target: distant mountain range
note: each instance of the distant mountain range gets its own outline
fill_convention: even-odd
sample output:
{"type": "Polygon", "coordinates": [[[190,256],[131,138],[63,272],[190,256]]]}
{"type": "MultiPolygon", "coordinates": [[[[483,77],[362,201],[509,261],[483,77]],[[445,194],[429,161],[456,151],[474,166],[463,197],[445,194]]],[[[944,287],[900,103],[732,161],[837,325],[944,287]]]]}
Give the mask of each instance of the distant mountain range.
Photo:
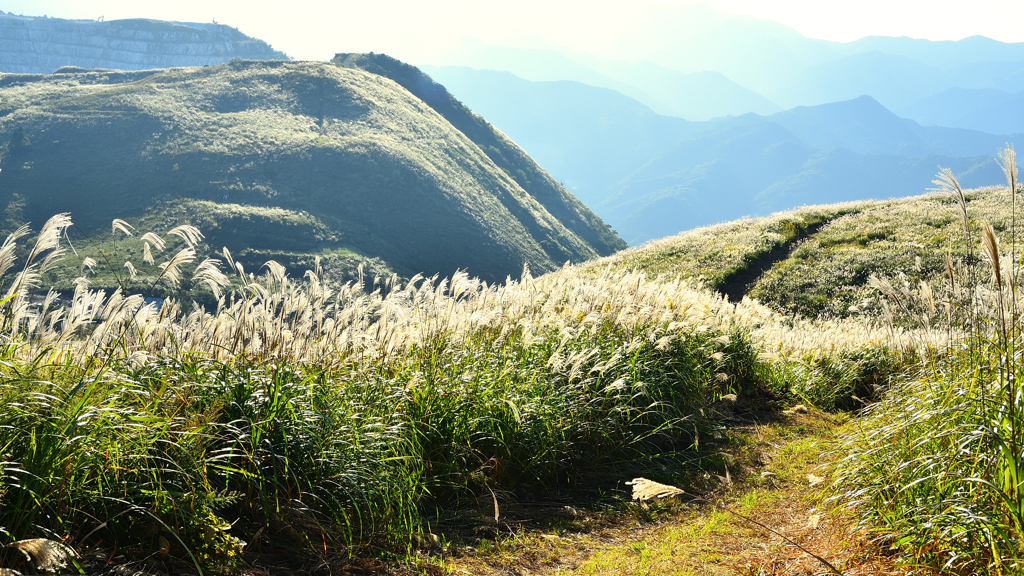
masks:
{"type": "Polygon", "coordinates": [[[417,273],[449,275],[460,269],[492,282],[518,276],[526,265],[538,273],[615,251],[626,246],[604,223],[534,163],[524,152],[416,69],[381,55],[340,55],[334,63],[234,61],[220,66],[127,72],[71,70],[49,75],[0,75],[0,202],[8,230],[27,220],[37,227],[53,213],[69,211],[78,226],[96,237],[107,237],[114,217],[161,231],[181,222],[199,225],[213,251],[226,245],[250,271],[272,258],[300,273],[316,256],[353,255],[380,260],[407,278],[417,273]]]}
{"type": "Polygon", "coordinates": [[[1007,134],[1024,133],[1024,90],[1013,93],[1003,90],[979,88],[951,88],[897,110],[905,116],[926,125],[957,127],[996,134],[1007,134]]]}
{"type": "Polygon", "coordinates": [[[248,36],[227,25],[171,22],[142,19],[100,21],[21,16],[0,12],[0,72],[36,74],[49,74],[62,67],[129,70],[221,64],[236,58],[263,60],[288,59],[284,53],[273,49],[265,42],[248,36]]]}
{"type": "MultiPolygon", "coordinates": [[[[522,40],[503,46],[499,40],[466,38],[453,47],[415,62],[419,65],[456,66],[505,71],[531,81],[571,80],[616,90],[648,106],[657,113],[695,120],[752,112],[764,115],[802,105],[817,105],[869,95],[902,116],[929,123],[910,111],[917,103],[951,89],[994,90],[1014,94],[1024,91],[1024,44],[1008,44],[981,37],[938,42],[900,37],[867,37],[847,44],[807,38],[782,24],[721,12],[697,2],[663,2],[655,0],[632,0],[628,9],[579,16],[588,23],[570,37],[540,26],[522,31],[522,40]]],[[[994,130],[987,124],[984,131],[1014,134],[1018,129],[994,130]]],[[[967,123],[955,127],[980,128],[967,123]]]]}
{"type": "Polygon", "coordinates": [[[638,0],[615,17],[615,35],[578,33],[570,46],[542,33],[511,47],[465,38],[451,51],[435,56],[422,67],[475,111],[488,118],[633,244],[704,224],[791,207],[795,204],[910,195],[928,188],[939,164],[955,169],[971,185],[997,184],[1001,179],[992,158],[996,150],[1024,135],[1024,44],[1008,44],[981,37],[945,42],[873,36],[845,44],[807,38],[780,24],[719,12],[699,3],[638,0]]]}
{"type": "Polygon", "coordinates": [[[508,73],[457,67],[426,67],[429,72],[471,108],[494,122],[633,245],[705,224],[802,205],[907,195],[921,192],[930,185],[939,164],[954,169],[968,185],[998,184],[1001,176],[992,156],[1006,143],[1023,138],[962,129],[927,126],[897,116],[868,95],[847,101],[792,109],[765,116],[749,114],[697,123],[660,115],[636,100],[611,90],[568,81],[530,82],[508,73]]]}

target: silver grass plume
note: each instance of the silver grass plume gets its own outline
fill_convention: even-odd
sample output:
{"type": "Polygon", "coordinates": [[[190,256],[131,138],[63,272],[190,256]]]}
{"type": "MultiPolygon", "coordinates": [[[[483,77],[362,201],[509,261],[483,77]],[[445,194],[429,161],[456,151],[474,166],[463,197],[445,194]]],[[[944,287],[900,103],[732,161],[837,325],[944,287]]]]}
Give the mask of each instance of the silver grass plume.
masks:
{"type": "Polygon", "coordinates": [[[940,171],[937,175],[937,179],[932,182],[937,185],[939,190],[953,197],[959,207],[965,234],[970,238],[969,223],[965,194],[952,171],[947,168],[939,167],[940,171]]]}
{"type": "Polygon", "coordinates": [[[999,152],[997,161],[1005,176],[1011,193],[1016,193],[1018,172],[1015,160],[1015,153],[1012,145],[1007,144],[1006,148],[999,152]]]}
{"type": "Polygon", "coordinates": [[[220,260],[211,258],[206,258],[197,267],[193,275],[193,280],[204,282],[209,286],[215,297],[219,299],[221,296],[221,289],[229,284],[229,280],[220,268],[220,260]]]}
{"type": "Polygon", "coordinates": [[[175,235],[183,239],[190,248],[194,249],[204,237],[202,233],[194,226],[185,224],[187,225],[180,225],[170,230],[167,234],[175,235]]]}
{"type": "Polygon", "coordinates": [[[16,260],[15,250],[17,246],[17,241],[27,235],[31,229],[27,224],[20,227],[8,236],[2,246],[0,246],[0,276],[2,276],[13,267],[16,260]]]}
{"type": "MultiPolygon", "coordinates": [[[[16,321],[21,312],[17,308],[24,308],[25,293],[36,287],[39,282],[39,265],[35,262],[37,258],[47,251],[55,251],[59,249],[60,238],[66,228],[73,225],[68,213],[62,213],[51,217],[44,225],[21,271],[12,283],[6,295],[8,298],[17,295],[20,302],[14,303],[14,316],[16,321]]],[[[42,263],[47,266],[53,259],[48,259],[42,263]]]]}
{"type": "Polygon", "coordinates": [[[40,266],[40,273],[43,273],[49,270],[53,264],[63,258],[67,251],[63,248],[57,248],[57,249],[50,251],[46,256],[40,266]]]}
{"type": "Polygon", "coordinates": [[[264,265],[267,269],[269,278],[278,286],[283,287],[286,276],[286,268],[279,263],[273,260],[269,260],[264,265]]]}
{"type": "MultiPolygon", "coordinates": [[[[228,270],[235,271],[235,263],[231,254],[227,247],[223,247],[222,253],[228,266],[228,270]]],[[[319,259],[319,255],[317,258],[319,259]]]]}
{"type": "Polygon", "coordinates": [[[165,246],[165,241],[159,236],[152,232],[147,232],[140,238],[145,242],[151,243],[153,248],[158,252],[162,251],[165,246]]]}
{"type": "Polygon", "coordinates": [[[168,261],[160,264],[161,272],[157,280],[166,279],[172,286],[177,286],[180,281],[180,267],[195,260],[195,251],[190,248],[184,248],[168,261]]]}
{"type": "Polygon", "coordinates": [[[151,246],[147,240],[145,243],[144,241],[143,258],[143,262],[151,265],[155,263],[155,261],[152,255],[151,246]]]}
{"type": "Polygon", "coordinates": [[[989,222],[984,222],[982,226],[982,244],[983,250],[990,261],[997,290],[1002,290],[1002,279],[1000,257],[998,246],[998,240],[989,222]]]}
{"type": "Polygon", "coordinates": [[[119,219],[114,219],[112,222],[112,235],[118,231],[129,237],[133,236],[132,231],[135,229],[130,224],[123,220],[119,219]]]}
{"type": "Polygon", "coordinates": [[[63,213],[52,216],[44,225],[27,259],[25,266],[26,270],[44,251],[58,249],[60,238],[65,229],[71,226],[72,222],[68,213],[63,213]]]}

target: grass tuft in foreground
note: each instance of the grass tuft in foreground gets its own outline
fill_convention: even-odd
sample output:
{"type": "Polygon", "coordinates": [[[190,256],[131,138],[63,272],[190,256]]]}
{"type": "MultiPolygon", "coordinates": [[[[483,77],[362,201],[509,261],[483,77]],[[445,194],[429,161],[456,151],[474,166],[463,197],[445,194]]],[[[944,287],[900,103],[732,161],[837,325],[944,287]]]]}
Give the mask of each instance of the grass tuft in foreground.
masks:
{"type": "MultiPolygon", "coordinates": [[[[405,550],[432,510],[494,491],[521,496],[576,488],[674,459],[690,450],[707,406],[724,394],[756,386],[761,361],[734,307],[681,281],[662,281],[622,272],[583,275],[570,268],[552,275],[494,287],[461,274],[449,280],[414,278],[408,285],[382,283],[372,294],[349,285],[333,290],[314,271],[296,282],[272,261],[258,277],[223,254],[235,277],[232,282],[209,260],[191,280],[207,282],[218,299],[214,312],[197,307],[187,312],[174,300],[148,304],[140,295],[92,291],[83,276],[69,302],[34,297],[42,271],[61,255],[59,238],[71,221],[63,215],[51,221],[32,248],[7,245],[7,292],[3,307],[0,401],[8,408],[0,414],[0,525],[7,540],[46,536],[83,550],[99,547],[204,569],[228,569],[250,553],[285,549],[321,557],[405,550]]],[[[185,245],[159,265],[151,255],[159,237],[148,234],[137,265],[158,282],[179,283],[200,239],[194,229],[171,230],[185,245]]]]}
{"type": "Polygon", "coordinates": [[[70,219],[63,214],[50,221],[30,247],[23,228],[0,247],[0,272],[5,288],[0,311],[0,447],[0,536],[9,540],[46,536],[83,550],[104,549],[201,571],[231,569],[257,554],[298,553],[323,563],[357,554],[403,554],[442,512],[479,498],[508,499],[558,495],[589,486],[606,486],[692,458],[714,403],[724,395],[763,387],[827,408],[845,407],[875,396],[926,352],[944,344],[948,332],[783,316],[747,298],[735,304],[684,279],[591,265],[495,285],[459,273],[449,279],[414,277],[404,284],[394,277],[337,286],[326,280],[318,263],[300,280],[272,260],[254,274],[226,249],[214,259],[196,228],[182,224],[161,235],[113,222],[114,255],[128,259],[127,274],[148,289],[202,284],[210,294],[208,307],[147,300],[126,285],[112,293],[90,288],[91,269],[114,259],[109,253],[84,260],[73,294],[60,302],[52,290],[42,297],[44,276],[60,260],[70,219]]]}
{"type": "MultiPolygon", "coordinates": [[[[1020,382],[1024,376],[1020,280],[1022,253],[1015,234],[1010,237],[1010,246],[1001,246],[988,222],[974,226],[965,197],[951,173],[944,171],[937,182],[953,196],[966,242],[981,255],[958,263],[948,260],[947,292],[954,297],[941,304],[954,309],[960,320],[960,342],[943,355],[934,358],[920,375],[891,389],[884,401],[871,407],[844,448],[835,487],[843,498],[857,505],[866,526],[881,527],[879,536],[905,552],[916,563],[952,573],[1019,574],[1024,566],[1024,390],[1020,382]]],[[[1017,216],[1017,172],[1012,148],[999,155],[1007,177],[1013,229],[1017,216]]]]}

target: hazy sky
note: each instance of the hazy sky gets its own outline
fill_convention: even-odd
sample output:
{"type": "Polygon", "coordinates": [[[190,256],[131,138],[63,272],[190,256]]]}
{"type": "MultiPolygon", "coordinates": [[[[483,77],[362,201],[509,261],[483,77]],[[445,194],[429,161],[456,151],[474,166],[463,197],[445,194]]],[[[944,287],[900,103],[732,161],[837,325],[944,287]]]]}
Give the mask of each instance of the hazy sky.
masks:
{"type": "MultiPolygon", "coordinates": [[[[46,15],[65,18],[110,19],[139,17],[196,22],[218,21],[262,39],[298,59],[329,59],[336,51],[381,51],[413,61],[439,37],[453,35],[452,30],[470,31],[476,38],[509,41],[540,33],[564,32],[568,39],[584,19],[592,25],[612,29],[617,19],[642,11],[645,0],[399,0],[344,1],[281,0],[0,0],[0,10],[27,15],[46,15]]],[[[809,37],[848,42],[867,35],[909,36],[934,40],[953,40],[978,34],[1008,42],[1024,42],[1024,0],[738,0],[706,0],[715,9],[780,22],[809,37]]]]}

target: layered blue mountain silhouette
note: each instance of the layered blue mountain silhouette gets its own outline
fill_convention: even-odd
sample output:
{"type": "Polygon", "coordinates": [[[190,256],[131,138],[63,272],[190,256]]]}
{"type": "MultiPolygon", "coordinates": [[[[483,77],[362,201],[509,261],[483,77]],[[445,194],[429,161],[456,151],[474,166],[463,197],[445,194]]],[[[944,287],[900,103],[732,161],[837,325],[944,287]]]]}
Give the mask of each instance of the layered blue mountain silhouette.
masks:
{"type": "Polygon", "coordinates": [[[968,187],[999,183],[1001,176],[992,156],[1000,147],[1024,137],[992,134],[969,129],[928,126],[898,116],[870,96],[815,106],[803,106],[769,115],[746,114],[696,122],[660,115],[641,103],[613,90],[567,81],[531,82],[508,73],[459,67],[427,67],[428,71],[466,104],[501,129],[632,244],[706,224],[808,204],[918,194],[928,188],[940,165],[954,170],[968,187]]]}
{"type": "Polygon", "coordinates": [[[615,36],[562,47],[558,38],[540,37],[520,46],[494,46],[479,40],[463,42],[457,54],[437,58],[424,69],[472,109],[499,127],[632,244],[700,225],[812,203],[918,194],[930,187],[939,165],[953,169],[967,186],[998,184],[1003,179],[993,158],[996,151],[1024,136],[1024,44],[1009,44],[978,36],[949,42],[871,36],[848,44],[810,39],[780,24],[718,12],[702,4],[637,1],[639,15],[623,13],[615,36]]]}

